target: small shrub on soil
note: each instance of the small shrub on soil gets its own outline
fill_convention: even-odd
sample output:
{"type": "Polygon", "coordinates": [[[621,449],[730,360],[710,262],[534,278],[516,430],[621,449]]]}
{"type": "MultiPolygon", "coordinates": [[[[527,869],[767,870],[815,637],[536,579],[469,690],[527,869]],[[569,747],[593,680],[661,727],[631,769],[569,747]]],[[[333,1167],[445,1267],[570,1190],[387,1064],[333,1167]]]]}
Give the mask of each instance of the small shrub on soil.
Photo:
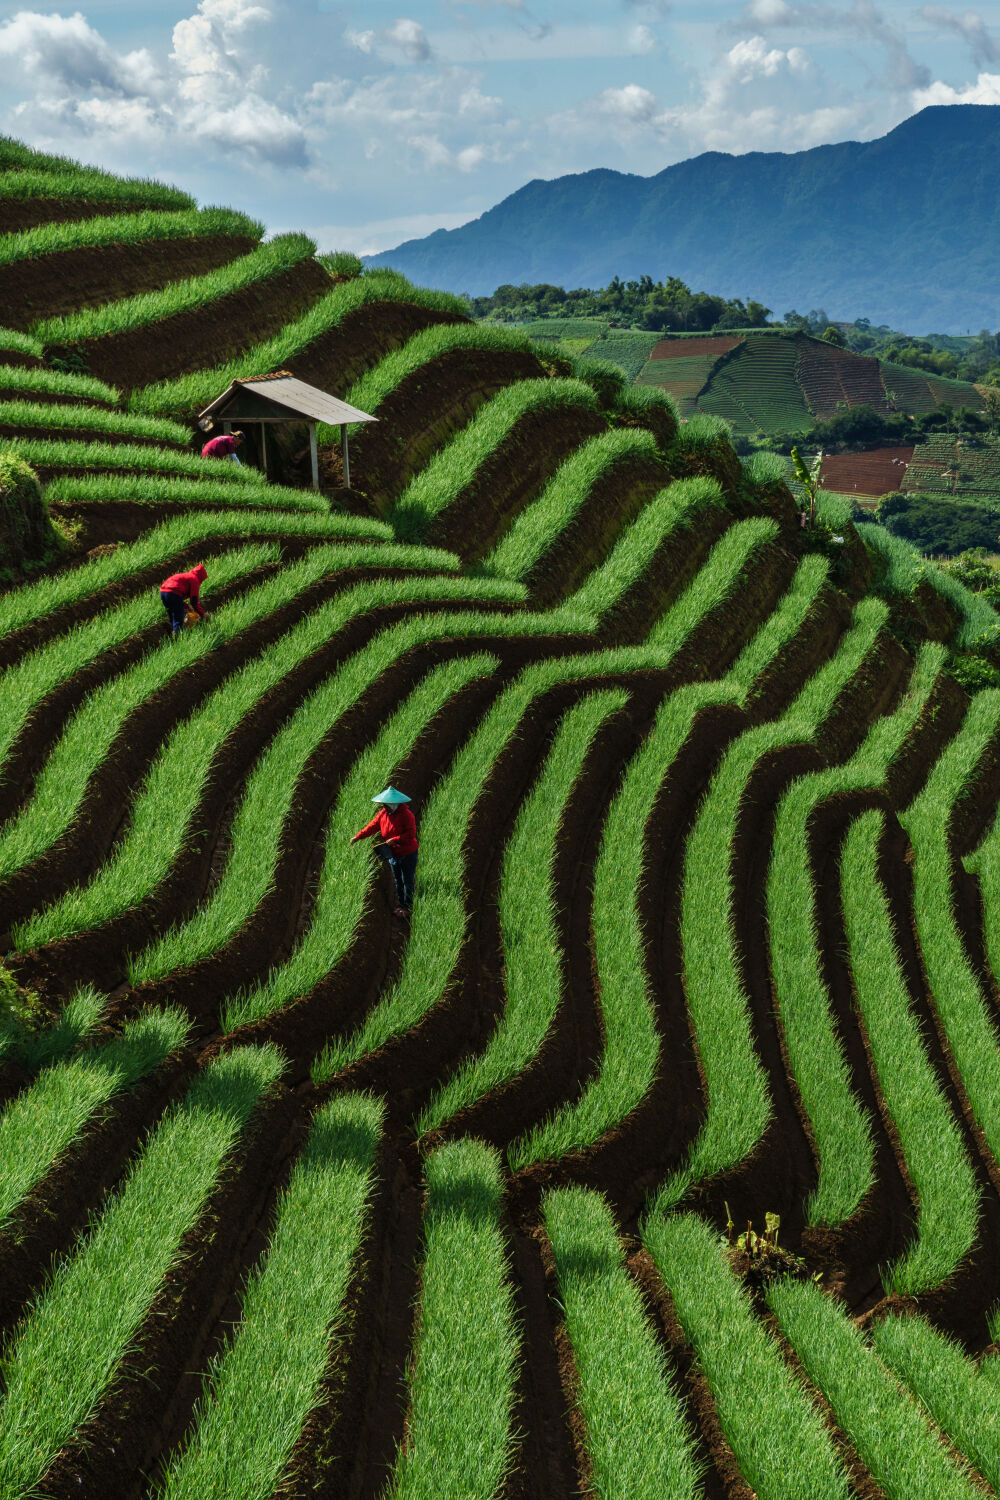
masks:
{"type": "Polygon", "coordinates": [[[6,573],[43,560],[57,547],[58,541],[45,505],[38,479],[30,465],[14,453],[0,451],[0,573],[6,573]]]}

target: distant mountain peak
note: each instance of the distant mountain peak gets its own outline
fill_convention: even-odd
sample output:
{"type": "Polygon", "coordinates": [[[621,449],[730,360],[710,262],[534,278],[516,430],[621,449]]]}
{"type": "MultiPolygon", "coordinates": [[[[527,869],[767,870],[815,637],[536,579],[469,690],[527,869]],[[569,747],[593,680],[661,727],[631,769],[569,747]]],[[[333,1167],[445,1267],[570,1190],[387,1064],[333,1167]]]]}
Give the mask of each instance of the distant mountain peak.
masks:
{"type": "Polygon", "coordinates": [[[549,282],[573,287],[606,285],[613,276],[678,276],[694,288],[759,300],[777,310],[823,306],[835,318],[862,316],[917,331],[957,331],[1000,326],[995,246],[1000,242],[1000,196],[996,163],[1000,156],[1000,105],[931,105],[870,142],[847,141],[797,152],[703,153],[645,177],[601,167],[548,180],[534,179],[458,230],[442,230],[369,258],[369,264],[388,264],[426,284],[481,296],[504,282],[549,282]]]}

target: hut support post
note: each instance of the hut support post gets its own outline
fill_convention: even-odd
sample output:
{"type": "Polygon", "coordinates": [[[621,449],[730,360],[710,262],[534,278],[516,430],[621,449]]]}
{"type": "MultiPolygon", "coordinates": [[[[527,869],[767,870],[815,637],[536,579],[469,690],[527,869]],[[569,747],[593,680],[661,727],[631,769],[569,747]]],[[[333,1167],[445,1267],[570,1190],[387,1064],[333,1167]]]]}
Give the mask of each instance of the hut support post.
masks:
{"type": "Polygon", "coordinates": [[[348,429],[346,424],[341,424],[341,432],[343,463],[344,479],[345,487],[351,489],[349,447],[348,429]]]}
{"type": "Polygon", "coordinates": [[[310,447],[312,478],[312,485],[314,489],[319,490],[319,475],[317,433],[317,426],[316,422],[311,422],[309,427],[310,433],[310,447]]]}
{"type": "Polygon", "coordinates": [[[265,423],[260,422],[261,440],[261,456],[263,473],[266,480],[268,476],[268,462],[266,433],[267,429],[265,423]]]}

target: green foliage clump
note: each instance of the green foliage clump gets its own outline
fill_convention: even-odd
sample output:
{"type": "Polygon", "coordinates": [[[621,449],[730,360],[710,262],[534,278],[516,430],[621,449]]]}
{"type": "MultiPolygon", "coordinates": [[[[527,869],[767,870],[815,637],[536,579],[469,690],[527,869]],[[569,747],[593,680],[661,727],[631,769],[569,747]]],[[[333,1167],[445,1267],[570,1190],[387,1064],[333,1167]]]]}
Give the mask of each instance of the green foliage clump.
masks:
{"type": "Polygon", "coordinates": [[[302,234],[287,234],[259,246],[245,255],[202,275],[170,283],[160,290],[142,293],[59,317],[44,319],[33,325],[32,333],[47,346],[72,344],[146,326],[182,312],[193,311],[233,292],[283,273],[315,253],[314,242],[302,234]]]}
{"type": "Polygon", "coordinates": [[[0,235],[0,266],[29,261],[51,253],[87,247],[140,244],[151,241],[194,236],[238,236],[259,240],[264,232],[264,225],[242,213],[228,208],[207,207],[203,209],[174,212],[148,210],[133,214],[101,215],[83,221],[60,221],[41,225],[19,232],[0,235]]]}
{"type": "Polygon", "coordinates": [[[922,553],[952,558],[973,551],[996,550],[1000,537],[1000,492],[997,506],[963,503],[956,499],[915,492],[904,493],[895,491],[881,497],[876,514],[880,524],[893,534],[909,542],[922,553]]]}
{"type": "Polygon", "coordinates": [[[57,537],[51,522],[38,479],[30,465],[14,451],[0,451],[0,571],[7,572],[44,560],[57,547],[57,537]]]}
{"type": "Polygon", "coordinates": [[[363,264],[359,256],[352,252],[340,250],[321,254],[317,258],[327,271],[332,275],[348,278],[360,276],[363,270],[363,264]]]}

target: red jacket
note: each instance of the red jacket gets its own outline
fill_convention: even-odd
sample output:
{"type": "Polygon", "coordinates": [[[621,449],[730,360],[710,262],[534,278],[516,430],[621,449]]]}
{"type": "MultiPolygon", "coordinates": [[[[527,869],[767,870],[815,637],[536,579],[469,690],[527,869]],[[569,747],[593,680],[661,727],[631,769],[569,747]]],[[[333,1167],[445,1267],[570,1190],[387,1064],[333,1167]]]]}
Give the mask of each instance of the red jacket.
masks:
{"type": "Polygon", "coordinates": [[[404,803],[394,807],[383,806],[372,820],[356,834],[358,838],[365,838],[377,832],[391,848],[393,853],[402,856],[414,853],[418,847],[415,818],[409,807],[404,803]]]}
{"type": "Polygon", "coordinates": [[[188,599],[193,607],[203,617],[205,612],[199,601],[200,584],[206,580],[207,572],[203,565],[198,565],[188,572],[171,575],[161,585],[161,592],[173,593],[188,599]]]}
{"type": "Polygon", "coordinates": [[[231,434],[222,434],[209,440],[202,448],[202,456],[223,458],[233,455],[237,448],[237,441],[231,434]]]}

